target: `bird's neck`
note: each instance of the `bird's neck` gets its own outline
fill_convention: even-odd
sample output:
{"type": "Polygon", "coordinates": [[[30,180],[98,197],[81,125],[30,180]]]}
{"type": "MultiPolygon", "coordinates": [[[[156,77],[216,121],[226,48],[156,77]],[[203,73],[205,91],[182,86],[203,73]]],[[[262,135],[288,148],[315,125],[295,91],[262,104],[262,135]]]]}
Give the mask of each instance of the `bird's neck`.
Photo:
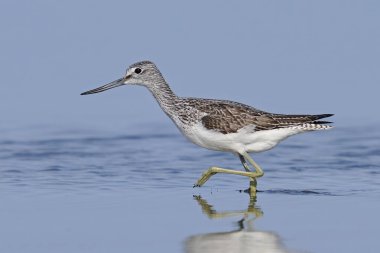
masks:
{"type": "Polygon", "coordinates": [[[150,86],[149,89],[153,95],[156,99],[160,106],[164,111],[165,113],[170,114],[170,111],[173,111],[179,98],[177,97],[163,78],[161,80],[157,80],[154,85],[150,86]]]}

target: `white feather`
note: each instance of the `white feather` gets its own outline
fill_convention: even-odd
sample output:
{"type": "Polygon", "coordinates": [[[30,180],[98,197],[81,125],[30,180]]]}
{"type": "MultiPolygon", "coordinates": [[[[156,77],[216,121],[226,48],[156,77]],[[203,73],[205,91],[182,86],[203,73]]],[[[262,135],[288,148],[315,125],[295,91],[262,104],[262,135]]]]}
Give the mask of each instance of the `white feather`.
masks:
{"type": "Polygon", "coordinates": [[[179,127],[180,129],[189,140],[194,143],[205,148],[213,150],[237,153],[248,152],[262,152],[271,149],[290,136],[307,131],[327,129],[332,127],[320,125],[307,124],[286,128],[282,128],[269,130],[253,131],[255,125],[248,126],[235,133],[224,134],[216,131],[205,128],[200,122],[190,127],[182,128],[184,127],[179,127]]]}

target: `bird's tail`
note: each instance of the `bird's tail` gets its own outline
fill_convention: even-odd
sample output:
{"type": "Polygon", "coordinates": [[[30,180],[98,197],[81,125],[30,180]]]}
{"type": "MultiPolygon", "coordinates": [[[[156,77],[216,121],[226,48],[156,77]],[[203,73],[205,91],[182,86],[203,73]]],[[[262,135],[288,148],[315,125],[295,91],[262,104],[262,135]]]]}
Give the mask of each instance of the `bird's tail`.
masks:
{"type": "Polygon", "coordinates": [[[334,122],[328,121],[322,121],[318,119],[321,119],[333,116],[335,114],[321,114],[319,115],[310,115],[310,117],[312,120],[312,121],[304,123],[294,127],[302,129],[307,131],[320,130],[327,130],[332,128],[334,127],[328,124],[332,124],[334,122]]]}
{"type": "Polygon", "coordinates": [[[284,115],[276,114],[278,115],[274,115],[274,119],[280,122],[280,127],[286,127],[303,130],[307,131],[320,130],[325,130],[333,128],[333,126],[327,124],[331,124],[333,123],[329,121],[325,121],[319,120],[329,117],[333,116],[335,114],[330,114],[308,115],[284,115]]]}

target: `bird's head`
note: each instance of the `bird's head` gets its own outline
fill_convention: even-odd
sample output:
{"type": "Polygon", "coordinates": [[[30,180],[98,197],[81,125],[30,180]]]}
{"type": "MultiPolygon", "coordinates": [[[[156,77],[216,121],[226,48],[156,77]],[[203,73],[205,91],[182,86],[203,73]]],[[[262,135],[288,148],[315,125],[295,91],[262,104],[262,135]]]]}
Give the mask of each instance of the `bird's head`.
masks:
{"type": "Polygon", "coordinates": [[[159,81],[164,80],[160,72],[157,68],[153,62],[147,61],[142,61],[131,65],[126,71],[126,74],[121,78],[107,84],[91,90],[81,93],[81,95],[85,95],[97,93],[110,89],[124,85],[130,84],[131,85],[140,85],[148,87],[153,86],[159,81]]]}

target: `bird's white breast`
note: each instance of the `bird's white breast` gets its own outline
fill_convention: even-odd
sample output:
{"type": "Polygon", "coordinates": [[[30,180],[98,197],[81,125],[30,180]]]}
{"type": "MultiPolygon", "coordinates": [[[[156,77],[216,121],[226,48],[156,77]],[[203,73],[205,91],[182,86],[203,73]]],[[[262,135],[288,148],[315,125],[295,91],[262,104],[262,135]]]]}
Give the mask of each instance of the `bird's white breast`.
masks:
{"type": "Polygon", "coordinates": [[[235,133],[224,134],[213,130],[207,129],[200,123],[199,123],[189,127],[178,126],[185,136],[192,142],[207,149],[237,153],[248,152],[260,152],[268,150],[276,146],[280,142],[290,136],[302,132],[303,130],[291,128],[274,129],[272,130],[252,131],[252,127],[244,128],[235,133]]]}

